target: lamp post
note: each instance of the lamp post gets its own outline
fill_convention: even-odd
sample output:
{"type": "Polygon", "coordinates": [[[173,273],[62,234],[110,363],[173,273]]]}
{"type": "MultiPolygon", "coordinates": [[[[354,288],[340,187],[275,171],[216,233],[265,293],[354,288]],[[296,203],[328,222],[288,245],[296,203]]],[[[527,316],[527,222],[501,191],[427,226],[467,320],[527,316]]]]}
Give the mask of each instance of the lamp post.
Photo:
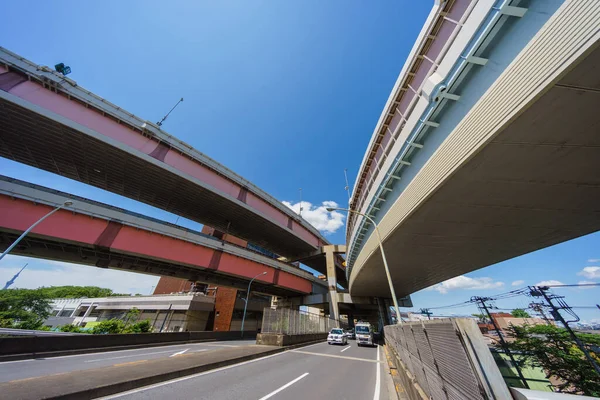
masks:
{"type": "Polygon", "coordinates": [[[250,288],[253,281],[260,276],[266,275],[267,273],[266,271],[257,275],[250,280],[248,287],[246,298],[244,299],[245,303],[245,304],[241,326],[241,336],[243,339],[244,327],[245,320],[247,308],[250,292],[250,288]]]}
{"type": "Polygon", "coordinates": [[[65,207],[71,206],[74,203],[71,201],[65,201],[63,204],[55,208],[51,211],[45,215],[33,224],[16,239],[0,256],[0,260],[2,260],[21,240],[34,228],[45,219],[59,210],[65,207]]]}
{"type": "Polygon", "coordinates": [[[377,236],[386,274],[394,306],[397,318],[397,324],[401,324],[401,319],[400,312],[397,299],[393,285],[387,261],[385,254],[381,237],[378,227],[374,220],[369,216],[359,212],[350,209],[342,208],[332,208],[326,208],[327,211],[345,211],[356,214],[362,216],[372,223],[377,236]]]}

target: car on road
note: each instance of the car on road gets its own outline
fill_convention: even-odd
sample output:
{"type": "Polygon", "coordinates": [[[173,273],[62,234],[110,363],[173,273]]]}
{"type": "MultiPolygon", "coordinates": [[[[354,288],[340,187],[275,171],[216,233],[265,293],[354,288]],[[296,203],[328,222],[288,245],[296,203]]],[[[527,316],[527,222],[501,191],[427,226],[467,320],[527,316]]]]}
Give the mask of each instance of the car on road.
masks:
{"type": "Polygon", "coordinates": [[[353,328],[351,328],[347,330],[346,329],[345,334],[346,338],[351,339],[355,339],[355,333],[353,328]]]}
{"type": "Polygon", "coordinates": [[[327,340],[329,345],[334,344],[340,344],[344,345],[347,344],[347,339],[343,330],[344,329],[338,328],[334,328],[329,332],[327,340]]]}
{"type": "Polygon", "coordinates": [[[364,345],[373,346],[375,342],[374,341],[373,329],[370,323],[359,323],[355,325],[356,341],[358,346],[364,345]]]}

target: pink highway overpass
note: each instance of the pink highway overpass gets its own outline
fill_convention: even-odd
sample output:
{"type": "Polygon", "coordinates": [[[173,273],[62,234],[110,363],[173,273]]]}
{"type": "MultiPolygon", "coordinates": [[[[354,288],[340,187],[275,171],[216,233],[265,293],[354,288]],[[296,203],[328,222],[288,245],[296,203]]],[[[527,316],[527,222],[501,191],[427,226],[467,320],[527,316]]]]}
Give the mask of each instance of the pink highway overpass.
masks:
{"type": "MultiPolygon", "coordinates": [[[[35,64],[5,49],[0,47],[0,156],[39,168],[143,202],[232,234],[268,249],[291,260],[310,254],[329,243],[314,227],[280,202],[247,180],[183,142],[166,133],[153,123],[140,118],[116,106],[79,86],[76,82],[46,67],[35,64]]],[[[324,261],[320,259],[308,260],[308,265],[324,273],[324,261]]],[[[345,281],[341,258],[338,263],[340,280],[345,281]]]]}
{"type": "Polygon", "coordinates": [[[107,268],[164,276],[169,276],[244,289],[251,278],[263,272],[268,273],[256,279],[253,285],[254,290],[273,295],[284,296],[294,296],[327,292],[326,283],[293,265],[279,261],[254,251],[222,241],[208,235],[108,205],[0,175],[0,249],[4,250],[28,227],[55,207],[69,200],[73,202],[72,206],[54,213],[40,224],[13,249],[12,254],[42,258],[107,268]]]}

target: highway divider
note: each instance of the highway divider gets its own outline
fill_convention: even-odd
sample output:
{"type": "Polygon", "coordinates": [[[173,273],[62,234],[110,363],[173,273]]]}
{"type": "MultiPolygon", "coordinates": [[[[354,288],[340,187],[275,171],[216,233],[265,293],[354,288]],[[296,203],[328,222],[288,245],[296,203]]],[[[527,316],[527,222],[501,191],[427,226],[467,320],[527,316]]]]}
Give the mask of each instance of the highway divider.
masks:
{"type": "MultiPolygon", "coordinates": [[[[135,334],[121,334],[54,336],[10,337],[0,337],[0,361],[6,361],[30,358],[49,357],[116,350],[122,350],[135,348],[209,341],[215,341],[238,340],[242,339],[242,333],[238,331],[198,331],[194,332],[153,333],[135,334]]],[[[256,339],[256,332],[247,332],[243,333],[243,339],[256,339]]]]}

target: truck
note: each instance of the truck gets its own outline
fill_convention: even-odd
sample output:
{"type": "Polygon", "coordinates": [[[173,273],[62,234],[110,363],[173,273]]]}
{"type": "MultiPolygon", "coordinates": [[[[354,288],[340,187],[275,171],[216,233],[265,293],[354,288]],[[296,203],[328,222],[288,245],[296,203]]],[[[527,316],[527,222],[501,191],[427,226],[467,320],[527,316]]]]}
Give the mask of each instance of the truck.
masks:
{"type": "Polygon", "coordinates": [[[356,342],[358,346],[365,345],[372,346],[374,345],[373,334],[373,329],[370,323],[366,322],[360,322],[355,325],[355,330],[356,342]]]}

